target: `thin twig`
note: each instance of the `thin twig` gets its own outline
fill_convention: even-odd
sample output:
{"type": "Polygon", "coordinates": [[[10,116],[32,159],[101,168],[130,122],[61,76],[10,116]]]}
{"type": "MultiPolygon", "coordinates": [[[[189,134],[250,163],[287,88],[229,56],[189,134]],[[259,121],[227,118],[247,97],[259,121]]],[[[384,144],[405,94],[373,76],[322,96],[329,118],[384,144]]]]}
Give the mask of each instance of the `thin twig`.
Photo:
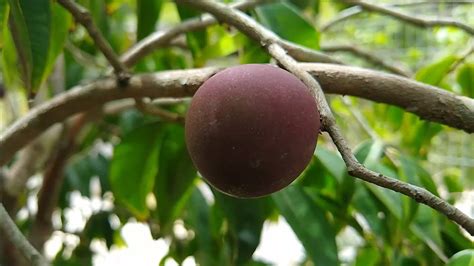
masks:
{"type": "Polygon", "coordinates": [[[450,68],[446,74],[447,75],[450,73],[454,72],[462,63],[466,61],[466,60],[470,55],[474,53],[474,43],[473,43],[471,44],[470,44],[469,48],[468,48],[460,54],[458,60],[457,60],[452,64],[450,68]]]}
{"type": "Polygon", "coordinates": [[[219,20],[227,23],[235,27],[248,36],[263,45],[267,50],[277,61],[305,83],[311,90],[316,98],[321,116],[323,129],[328,132],[341,155],[347,167],[348,173],[363,180],[401,193],[419,202],[429,206],[443,214],[453,221],[457,223],[472,235],[474,235],[474,220],[453,206],[423,188],[412,185],[383,175],[370,170],[366,168],[358,162],[335,122],[334,118],[321,87],[315,78],[298,65],[294,59],[287,55],[285,50],[277,43],[278,37],[270,32],[243,13],[235,9],[230,8],[223,4],[216,2],[200,0],[178,0],[178,2],[185,3],[210,13],[219,20]]]}
{"type": "Polygon", "coordinates": [[[66,41],[64,47],[66,51],[68,51],[72,56],[75,60],[76,62],[85,67],[88,68],[92,67],[100,69],[106,67],[106,65],[102,65],[97,62],[93,56],[85,52],[74,45],[71,41],[67,40],[66,41]]]}
{"type": "MultiPolygon", "coordinates": [[[[135,100],[133,99],[123,99],[117,101],[111,102],[104,105],[103,110],[104,115],[115,115],[120,113],[131,108],[136,107],[135,100]]],[[[150,104],[157,106],[176,105],[174,104],[186,103],[190,102],[191,98],[184,97],[186,98],[161,98],[152,100],[150,104]]]]}
{"type": "Polygon", "coordinates": [[[396,11],[392,9],[381,6],[358,0],[342,0],[351,4],[355,4],[359,6],[363,9],[370,12],[374,12],[392,17],[401,21],[403,21],[419,27],[436,27],[440,26],[442,27],[446,26],[451,27],[455,27],[460,29],[471,35],[474,35],[474,29],[468,25],[458,21],[449,19],[437,19],[421,18],[409,15],[396,11]]]}
{"type": "MultiPolygon", "coordinates": [[[[338,15],[332,20],[326,23],[319,28],[322,32],[326,31],[330,28],[342,22],[363,12],[362,8],[358,6],[352,6],[352,7],[345,9],[338,13],[338,15]]],[[[384,7],[411,7],[425,5],[441,5],[439,4],[448,5],[465,5],[467,4],[472,5],[472,1],[468,0],[466,1],[448,1],[450,2],[442,1],[424,1],[404,3],[396,3],[392,4],[384,5],[384,7]]]]}
{"type": "Polygon", "coordinates": [[[411,77],[413,74],[406,70],[400,67],[393,64],[388,63],[386,59],[383,59],[374,54],[355,45],[332,45],[330,46],[322,46],[320,50],[327,52],[349,52],[364,59],[373,64],[381,67],[393,73],[403,76],[407,77],[411,77]]]}
{"type": "Polygon", "coordinates": [[[146,103],[145,104],[144,99],[139,98],[135,98],[135,105],[139,111],[143,113],[159,117],[165,121],[170,122],[180,123],[184,123],[184,117],[178,114],[164,109],[154,105],[150,103],[146,103]]]}
{"type": "Polygon", "coordinates": [[[14,222],[10,217],[8,213],[5,209],[2,203],[0,203],[0,226],[1,230],[6,237],[14,244],[21,253],[28,261],[32,265],[45,266],[50,264],[46,260],[28,241],[17,227],[14,222]]]}
{"type": "Polygon", "coordinates": [[[57,0],[61,5],[70,12],[77,22],[84,26],[96,45],[106,58],[113,67],[118,79],[119,83],[125,85],[129,78],[129,74],[127,69],[125,65],[121,62],[111,46],[104,37],[100,31],[95,24],[89,11],[77,3],[70,0],[57,0]]]}

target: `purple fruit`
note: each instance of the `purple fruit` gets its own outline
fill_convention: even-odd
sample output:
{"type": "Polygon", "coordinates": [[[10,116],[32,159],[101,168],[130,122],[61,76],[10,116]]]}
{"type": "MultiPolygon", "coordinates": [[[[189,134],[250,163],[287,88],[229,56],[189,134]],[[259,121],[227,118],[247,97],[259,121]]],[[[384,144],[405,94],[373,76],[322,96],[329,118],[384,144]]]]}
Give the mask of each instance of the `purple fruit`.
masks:
{"type": "Polygon", "coordinates": [[[304,83],[287,71],[271,65],[251,64],[228,68],[218,73],[203,83],[194,96],[187,114],[185,128],[187,147],[193,162],[203,177],[213,186],[224,193],[237,197],[260,197],[277,191],[287,186],[299,176],[309,163],[315,149],[320,128],[320,119],[315,100],[304,83]]]}

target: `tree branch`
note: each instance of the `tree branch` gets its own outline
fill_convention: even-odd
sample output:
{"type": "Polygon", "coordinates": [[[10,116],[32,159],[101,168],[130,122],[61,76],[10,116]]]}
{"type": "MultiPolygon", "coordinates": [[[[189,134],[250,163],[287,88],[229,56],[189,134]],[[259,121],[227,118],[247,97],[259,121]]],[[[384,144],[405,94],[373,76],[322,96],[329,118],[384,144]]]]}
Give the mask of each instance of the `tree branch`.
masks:
{"type": "Polygon", "coordinates": [[[149,103],[144,102],[144,99],[139,98],[135,98],[135,105],[139,111],[140,111],[145,114],[149,114],[150,115],[159,117],[165,121],[170,122],[180,123],[184,123],[185,118],[177,113],[171,112],[162,108],[149,103]]]}
{"type": "Polygon", "coordinates": [[[104,37],[100,31],[95,25],[91,15],[88,10],[76,3],[70,0],[57,0],[61,5],[70,12],[77,22],[84,26],[96,45],[104,55],[114,69],[116,75],[120,83],[126,83],[129,77],[128,71],[125,65],[121,62],[116,54],[113,49],[104,37]]]}
{"type": "MultiPolygon", "coordinates": [[[[134,99],[121,99],[123,100],[119,100],[108,103],[103,106],[103,111],[104,115],[115,115],[120,113],[131,108],[136,107],[134,99]]],[[[161,98],[153,100],[150,104],[158,106],[172,105],[176,104],[185,103],[189,103],[191,99],[191,97],[186,97],[184,98],[161,98]]]]}
{"type": "Polygon", "coordinates": [[[44,266],[49,265],[46,260],[26,239],[10,217],[8,213],[5,209],[2,203],[0,203],[0,226],[1,230],[6,237],[13,243],[22,254],[30,263],[32,265],[44,266]]]}
{"type": "MultiPolygon", "coordinates": [[[[362,8],[358,6],[353,6],[343,10],[332,20],[321,26],[320,30],[324,32],[325,31],[339,23],[357,15],[363,12],[362,8]]],[[[404,3],[399,3],[389,4],[383,7],[408,7],[426,5],[441,5],[439,4],[446,5],[464,5],[468,4],[471,5],[473,1],[450,1],[449,2],[443,1],[424,1],[404,3]]]]}
{"type": "MultiPolygon", "coordinates": [[[[189,32],[201,30],[218,22],[210,15],[206,15],[201,18],[191,19],[185,21],[175,27],[154,33],[143,39],[132,47],[121,56],[121,60],[126,66],[130,67],[137,63],[138,61],[152,52],[156,49],[170,44],[173,40],[182,34],[189,32]]],[[[279,40],[281,45],[287,50],[289,54],[293,56],[296,60],[306,62],[314,62],[342,64],[342,62],[325,54],[284,40],[279,40]]],[[[255,0],[251,1],[247,1],[231,5],[233,7],[243,10],[249,9],[257,5],[269,2],[274,2],[274,0],[255,0]]]]}
{"type": "Polygon", "coordinates": [[[358,0],[343,0],[343,1],[351,4],[355,4],[359,6],[363,9],[370,12],[375,12],[381,14],[390,16],[401,21],[403,21],[419,27],[431,27],[442,26],[455,27],[460,29],[471,35],[474,35],[474,29],[466,24],[455,20],[445,19],[432,19],[415,17],[384,7],[362,1],[358,0]]]}
{"type": "Polygon", "coordinates": [[[311,90],[317,101],[322,121],[323,129],[328,132],[345,162],[349,174],[371,183],[399,192],[410,197],[418,202],[425,204],[445,215],[450,219],[458,224],[471,234],[474,235],[474,219],[472,219],[458,209],[429,192],[425,189],[379,174],[368,169],[358,162],[335,122],[333,115],[327,102],[324,94],[317,80],[312,77],[289,56],[286,53],[276,40],[280,39],[274,33],[267,30],[245,14],[237,10],[230,8],[225,5],[215,2],[203,0],[178,0],[178,2],[185,3],[210,13],[218,19],[227,23],[235,27],[248,36],[263,45],[267,50],[277,61],[305,83],[311,90]]]}
{"type": "Polygon", "coordinates": [[[393,64],[388,63],[386,59],[381,58],[368,51],[354,45],[332,45],[330,46],[322,46],[320,50],[327,52],[349,52],[368,61],[389,71],[396,74],[407,77],[411,77],[412,73],[393,64]]]}
{"type": "MultiPolygon", "coordinates": [[[[26,115],[19,119],[0,134],[0,166],[8,162],[17,151],[44,132],[50,126],[65,119],[73,114],[95,108],[114,100],[139,97],[162,98],[170,97],[177,98],[192,96],[199,86],[206,80],[220,70],[219,68],[203,68],[201,69],[166,71],[132,76],[129,85],[122,90],[118,90],[115,80],[110,78],[95,81],[87,85],[78,86],[34,108],[26,115]]],[[[441,89],[398,76],[361,68],[337,65],[309,63],[301,63],[302,67],[318,79],[325,92],[332,94],[349,95],[400,107],[427,120],[440,123],[469,132],[474,132],[474,100],[466,97],[456,95],[441,89]]]]}

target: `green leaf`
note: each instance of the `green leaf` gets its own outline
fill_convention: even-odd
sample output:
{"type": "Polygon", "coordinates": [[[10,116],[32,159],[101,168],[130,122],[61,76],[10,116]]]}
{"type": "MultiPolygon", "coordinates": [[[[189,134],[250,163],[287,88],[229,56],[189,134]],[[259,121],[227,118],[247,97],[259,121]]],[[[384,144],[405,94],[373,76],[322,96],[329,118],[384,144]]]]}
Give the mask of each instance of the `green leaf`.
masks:
{"type": "Polygon", "coordinates": [[[225,265],[218,263],[219,250],[210,232],[210,208],[202,194],[196,186],[192,191],[190,199],[186,205],[186,213],[184,218],[185,224],[189,226],[195,233],[195,241],[197,245],[195,254],[194,255],[197,263],[201,265],[225,265]]]}
{"type": "Polygon", "coordinates": [[[300,12],[288,3],[274,3],[258,7],[255,9],[258,18],[262,24],[284,39],[288,40],[313,49],[319,49],[319,34],[313,26],[305,19],[301,16],[300,12]]]}
{"type": "MultiPolygon", "coordinates": [[[[390,177],[399,179],[397,175],[393,170],[386,166],[381,163],[380,160],[383,155],[385,147],[383,143],[379,141],[369,141],[360,145],[356,150],[355,155],[358,160],[362,161],[365,166],[370,169],[377,172],[390,177]]],[[[390,190],[377,186],[373,184],[364,182],[363,184],[379,199],[394,216],[400,219],[402,215],[401,201],[400,194],[390,190]]]]}
{"type": "Polygon", "coordinates": [[[137,41],[142,39],[154,31],[157,20],[158,21],[162,5],[163,5],[163,0],[137,0],[137,41]]]}
{"type": "MultiPolygon", "coordinates": [[[[3,35],[2,64],[2,76],[4,80],[6,86],[4,87],[8,90],[18,90],[26,92],[25,85],[26,79],[31,76],[24,71],[30,71],[30,70],[23,68],[24,64],[20,63],[21,60],[27,60],[24,54],[22,58],[18,58],[22,55],[17,54],[13,37],[9,29],[8,23],[5,23],[4,26],[3,35]]],[[[30,66],[27,63],[26,66],[30,66]]]]}
{"type": "Polygon", "coordinates": [[[52,4],[52,2],[47,0],[40,0],[36,1],[30,0],[21,1],[9,0],[10,6],[10,13],[9,26],[10,36],[4,36],[5,48],[3,52],[3,62],[8,82],[15,88],[24,88],[29,92],[35,93],[45,81],[52,69],[57,57],[62,51],[66,38],[71,20],[70,14],[57,4],[52,4]],[[16,69],[18,67],[11,68],[12,65],[19,65],[20,71],[16,69]]]}
{"type": "Polygon", "coordinates": [[[301,187],[296,184],[276,193],[272,196],[280,212],[287,221],[307,251],[307,256],[317,265],[339,265],[337,249],[334,230],[326,218],[324,210],[315,205],[301,187]]]}
{"type": "Polygon", "coordinates": [[[357,255],[355,262],[355,266],[373,266],[380,265],[380,252],[376,249],[369,246],[368,247],[364,247],[359,249],[357,255]]]}
{"type": "Polygon", "coordinates": [[[337,179],[338,185],[337,191],[338,191],[336,199],[339,199],[341,203],[347,206],[350,202],[355,190],[355,178],[348,175],[345,164],[340,156],[334,152],[326,149],[319,145],[316,149],[315,153],[316,157],[323,166],[331,175],[337,179]]]}
{"type": "Polygon", "coordinates": [[[459,228],[459,226],[446,219],[444,219],[443,223],[440,225],[443,242],[445,245],[446,252],[449,254],[453,254],[459,251],[459,250],[468,249],[472,248],[473,244],[471,240],[460,231],[463,230],[459,228]]]}
{"type": "Polygon", "coordinates": [[[210,59],[215,58],[224,57],[237,52],[239,48],[238,43],[239,36],[231,34],[222,27],[218,26],[208,28],[209,35],[213,36],[213,39],[218,39],[214,42],[210,42],[207,46],[203,48],[202,52],[202,56],[206,59],[210,59]]]}
{"type": "Polygon", "coordinates": [[[51,26],[50,39],[48,53],[47,63],[42,77],[41,78],[41,83],[45,80],[51,72],[58,56],[60,55],[63,50],[68,34],[68,31],[72,21],[72,17],[68,11],[63,8],[58,4],[53,4],[55,5],[51,5],[51,26]]]}
{"type": "Polygon", "coordinates": [[[102,193],[110,190],[110,185],[108,181],[109,160],[100,154],[89,154],[81,158],[78,158],[68,165],[65,171],[64,181],[61,193],[62,203],[65,199],[66,193],[77,189],[83,196],[90,197],[90,183],[93,177],[98,177],[101,187],[102,193]]]}
{"type": "MultiPolygon", "coordinates": [[[[8,18],[8,8],[7,1],[5,0],[0,0],[0,36],[3,36],[4,24],[5,26],[8,22],[7,20],[8,18]]],[[[0,47],[4,46],[3,45],[3,38],[0,38],[0,47]]]]}
{"type": "MultiPolygon", "coordinates": [[[[193,56],[194,62],[194,67],[200,67],[204,65],[205,59],[203,54],[203,50],[206,46],[208,37],[207,30],[203,30],[199,31],[190,32],[186,33],[186,38],[187,44],[193,56]]],[[[199,16],[201,14],[198,10],[185,6],[181,5],[177,5],[179,15],[182,21],[199,16]]]]}
{"type": "Polygon", "coordinates": [[[462,90],[462,94],[468,97],[474,98],[474,64],[465,64],[458,70],[457,77],[457,81],[460,86],[462,90]]]}
{"type": "Polygon", "coordinates": [[[149,213],[146,203],[146,199],[148,195],[153,189],[156,174],[158,173],[158,158],[162,132],[159,124],[150,124],[136,129],[122,139],[121,143],[116,146],[114,150],[114,154],[111,162],[109,178],[112,190],[116,199],[125,206],[139,219],[144,219],[148,217],[149,213]]]}
{"type": "Polygon", "coordinates": [[[415,76],[415,79],[421,82],[432,85],[437,86],[445,77],[450,71],[452,66],[458,59],[455,55],[449,55],[437,61],[418,70],[415,76]]]}
{"type": "Polygon", "coordinates": [[[260,242],[260,238],[263,224],[272,212],[273,208],[271,200],[267,197],[256,199],[237,199],[226,195],[218,191],[214,191],[217,206],[221,209],[228,221],[233,236],[236,240],[236,249],[233,249],[234,253],[232,257],[236,258],[235,265],[242,265],[246,263],[251,259],[253,254],[260,242]]]}
{"type": "Polygon", "coordinates": [[[180,125],[167,125],[162,129],[163,135],[159,152],[159,162],[158,173],[156,177],[154,192],[157,202],[157,212],[162,230],[166,233],[170,228],[172,222],[176,219],[183,209],[186,202],[189,197],[192,190],[194,180],[197,175],[187,151],[184,141],[184,128],[180,125]]]}
{"type": "Polygon", "coordinates": [[[447,266],[474,266],[474,249],[467,249],[461,251],[457,253],[451,257],[446,265],[447,266]]]}
{"type": "Polygon", "coordinates": [[[31,64],[22,68],[26,69],[31,68],[31,73],[27,71],[23,72],[32,76],[23,80],[29,81],[26,86],[30,92],[34,92],[38,89],[42,82],[45,69],[47,65],[49,48],[51,35],[51,1],[45,0],[23,0],[21,1],[9,0],[14,24],[11,28],[13,36],[27,34],[26,36],[22,36],[18,41],[14,37],[16,49],[19,54],[31,55],[31,61],[27,59],[19,61],[23,64],[31,64]]]}
{"type": "Polygon", "coordinates": [[[346,174],[346,167],[342,158],[335,153],[326,149],[320,145],[316,147],[315,153],[316,157],[322,164],[332,176],[333,176],[337,179],[338,183],[342,183],[344,178],[346,174]]]}
{"type": "Polygon", "coordinates": [[[110,224],[109,220],[110,212],[102,211],[92,215],[87,222],[83,232],[84,237],[87,237],[89,242],[96,238],[104,239],[108,248],[110,248],[114,242],[114,231],[110,224]]]}
{"type": "Polygon", "coordinates": [[[239,61],[241,64],[256,63],[268,63],[270,60],[270,56],[265,51],[263,47],[259,44],[241,33],[237,33],[236,38],[237,45],[242,48],[239,51],[239,61]]]}
{"type": "Polygon", "coordinates": [[[372,196],[369,192],[368,189],[362,186],[358,186],[354,195],[353,201],[353,205],[355,209],[359,213],[365,218],[372,231],[374,235],[383,239],[388,239],[390,234],[388,228],[386,219],[381,219],[379,214],[384,213],[385,215],[385,211],[383,207],[378,200],[372,200],[372,196]]]}
{"type": "Polygon", "coordinates": [[[9,13],[5,19],[3,27],[3,39],[2,60],[2,70],[5,81],[6,87],[11,90],[23,90],[30,91],[32,66],[32,57],[30,48],[30,42],[26,26],[20,6],[18,1],[9,0],[9,13]]]}

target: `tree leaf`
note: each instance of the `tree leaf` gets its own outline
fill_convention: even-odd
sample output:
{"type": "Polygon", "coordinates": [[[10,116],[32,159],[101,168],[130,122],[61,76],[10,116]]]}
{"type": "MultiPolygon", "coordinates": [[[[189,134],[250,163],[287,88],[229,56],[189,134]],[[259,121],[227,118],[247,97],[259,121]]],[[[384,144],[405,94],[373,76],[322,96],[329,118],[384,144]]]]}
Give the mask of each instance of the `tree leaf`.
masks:
{"type": "Polygon", "coordinates": [[[462,90],[462,94],[468,97],[474,98],[474,64],[465,64],[458,70],[457,77],[457,81],[460,86],[462,90]]]}
{"type": "MultiPolygon", "coordinates": [[[[203,54],[203,50],[206,46],[208,37],[207,30],[203,30],[191,32],[186,33],[186,38],[187,44],[192,53],[195,67],[200,67],[204,65],[205,59],[203,54]]],[[[177,5],[179,15],[182,21],[199,16],[201,14],[198,10],[185,6],[181,5],[177,5]]]]}
{"type": "Polygon", "coordinates": [[[190,195],[194,180],[197,175],[196,171],[188,154],[184,141],[184,128],[180,125],[167,125],[162,129],[163,135],[159,152],[159,162],[158,173],[156,177],[154,192],[157,200],[157,214],[163,231],[167,232],[170,228],[171,223],[178,217],[190,195]]]}
{"type": "Polygon", "coordinates": [[[14,0],[9,0],[9,13],[6,23],[4,24],[3,37],[4,46],[2,50],[2,68],[7,88],[12,89],[26,89],[26,91],[31,91],[31,86],[32,64],[33,61],[30,46],[30,42],[26,24],[23,16],[19,2],[14,0]]]}
{"type": "MultiPolygon", "coordinates": [[[[7,1],[5,0],[0,0],[0,36],[3,36],[4,24],[5,26],[8,22],[7,20],[8,18],[8,8],[7,1]]],[[[3,47],[3,38],[0,38],[0,47],[3,47]]]]}
{"type": "Polygon", "coordinates": [[[22,64],[27,63],[32,64],[28,67],[23,65],[24,68],[32,67],[29,79],[25,79],[25,81],[30,81],[26,85],[30,92],[35,92],[41,84],[43,75],[47,64],[51,33],[51,1],[45,0],[23,0],[21,1],[9,0],[12,13],[14,26],[12,28],[12,35],[23,35],[26,31],[28,41],[26,41],[26,37],[21,37],[20,42],[15,40],[15,44],[18,54],[31,54],[31,61],[27,60],[21,60],[22,64]],[[20,10],[13,11],[18,8],[20,10]],[[24,26],[26,28],[19,29],[24,26]],[[24,40],[27,42],[22,42],[24,40]]]}
{"type": "Polygon", "coordinates": [[[331,175],[335,177],[338,182],[338,183],[342,183],[344,178],[345,178],[346,172],[346,167],[341,157],[339,156],[335,153],[326,149],[320,145],[316,147],[315,154],[317,159],[318,159],[331,175]]]}
{"type": "Polygon", "coordinates": [[[108,248],[110,248],[114,242],[114,231],[110,224],[109,220],[110,212],[105,211],[101,211],[92,215],[87,222],[83,232],[83,235],[88,238],[89,244],[93,239],[97,238],[104,239],[108,248]]]}
{"type": "Polygon", "coordinates": [[[337,249],[334,230],[325,216],[325,211],[312,203],[312,201],[306,194],[301,187],[296,184],[276,193],[272,196],[278,208],[302,243],[306,250],[308,255],[316,265],[339,265],[337,254],[337,249]]]}
{"type": "Polygon", "coordinates": [[[207,203],[204,197],[196,186],[192,191],[190,199],[186,205],[186,213],[184,217],[185,222],[195,233],[195,241],[197,245],[194,256],[199,265],[226,265],[224,264],[219,264],[219,250],[210,232],[210,207],[207,203]]]}
{"type": "Polygon", "coordinates": [[[52,4],[52,2],[47,0],[27,0],[21,1],[13,0],[9,0],[10,6],[10,14],[9,29],[12,37],[6,36],[5,43],[4,58],[4,65],[15,63],[20,65],[20,71],[5,67],[7,73],[8,79],[15,88],[24,88],[30,93],[35,93],[45,81],[51,71],[57,57],[61,52],[68,33],[68,29],[71,21],[71,17],[69,13],[57,4],[52,4]],[[14,45],[8,44],[9,40],[12,40],[14,45]],[[22,85],[19,85],[18,80],[22,80],[22,85]],[[12,55],[5,55],[8,53],[15,53],[12,55]]]}
{"type": "Polygon", "coordinates": [[[47,63],[42,77],[41,78],[41,84],[47,78],[53,68],[54,65],[57,58],[61,53],[64,47],[68,33],[68,31],[72,21],[72,17],[68,11],[63,8],[58,4],[52,4],[51,7],[51,22],[50,39],[48,53],[47,63]]]}
{"type": "Polygon", "coordinates": [[[65,201],[66,193],[77,189],[83,196],[90,197],[90,183],[93,177],[98,177],[101,187],[102,193],[110,190],[110,185],[108,180],[109,160],[100,154],[88,154],[82,158],[78,158],[68,165],[65,171],[65,175],[60,198],[62,198],[61,202],[65,201]]]}
{"type": "Polygon", "coordinates": [[[160,125],[155,123],[146,125],[136,129],[122,139],[121,143],[114,148],[114,154],[111,162],[109,178],[112,190],[116,199],[125,206],[139,219],[144,219],[148,217],[149,213],[146,203],[146,199],[148,195],[153,189],[156,174],[158,173],[158,167],[159,151],[162,131],[160,125]]]}
{"type": "Polygon", "coordinates": [[[147,36],[155,30],[155,26],[157,21],[158,21],[162,5],[163,5],[163,0],[137,0],[136,4],[137,6],[137,42],[147,36]]]}
{"type": "Polygon", "coordinates": [[[214,191],[216,202],[216,206],[221,209],[228,221],[232,233],[237,242],[235,252],[232,257],[236,258],[235,265],[242,265],[246,263],[251,259],[253,254],[260,242],[260,237],[264,222],[273,210],[273,206],[271,200],[267,197],[255,199],[237,199],[226,195],[218,191],[214,191]]]}
{"type": "Polygon", "coordinates": [[[368,246],[369,247],[364,247],[359,249],[357,255],[355,262],[355,266],[371,266],[380,265],[380,254],[378,250],[372,247],[368,246]]]}
{"type": "Polygon", "coordinates": [[[435,86],[439,84],[449,72],[452,65],[459,59],[453,55],[449,55],[439,60],[434,63],[425,66],[418,70],[415,76],[415,79],[421,82],[435,86]]]}
{"type": "Polygon", "coordinates": [[[305,19],[299,13],[291,4],[285,3],[275,3],[257,7],[255,10],[258,18],[262,24],[284,39],[288,40],[313,49],[319,49],[319,34],[314,27],[305,19]]]}
{"type": "Polygon", "coordinates": [[[446,265],[447,266],[474,266],[474,249],[467,249],[461,251],[457,253],[451,257],[446,265]]]}

